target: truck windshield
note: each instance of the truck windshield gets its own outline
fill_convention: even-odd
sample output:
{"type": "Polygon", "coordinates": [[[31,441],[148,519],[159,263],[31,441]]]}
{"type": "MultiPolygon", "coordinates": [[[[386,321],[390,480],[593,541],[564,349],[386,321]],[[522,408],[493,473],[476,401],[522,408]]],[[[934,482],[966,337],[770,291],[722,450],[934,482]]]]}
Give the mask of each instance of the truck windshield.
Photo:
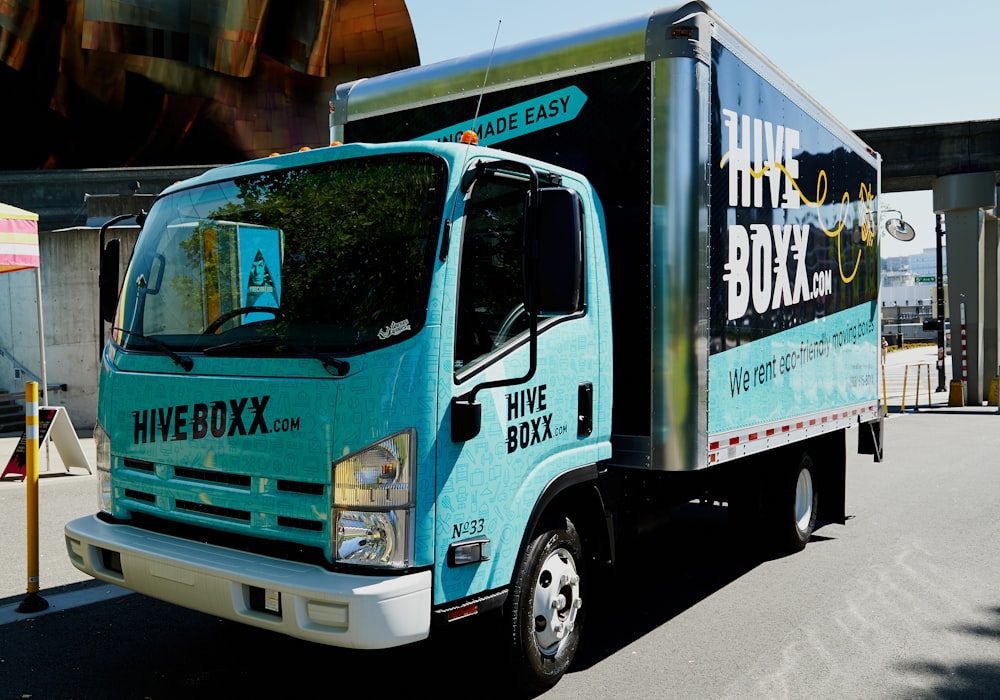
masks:
{"type": "Polygon", "coordinates": [[[265,172],[182,190],[163,197],[152,208],[136,245],[126,278],[117,316],[115,341],[127,349],[163,351],[248,354],[321,351],[348,354],[398,341],[414,334],[423,325],[441,222],[446,165],[441,159],[423,154],[396,154],[322,163],[265,172]]]}

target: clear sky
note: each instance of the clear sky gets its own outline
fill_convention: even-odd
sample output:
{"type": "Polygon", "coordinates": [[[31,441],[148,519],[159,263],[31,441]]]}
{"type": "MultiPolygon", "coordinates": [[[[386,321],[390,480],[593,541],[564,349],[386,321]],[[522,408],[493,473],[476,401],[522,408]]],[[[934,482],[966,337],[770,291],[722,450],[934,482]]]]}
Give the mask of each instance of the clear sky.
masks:
{"type": "MultiPolygon", "coordinates": [[[[944,4],[903,0],[717,0],[708,3],[718,14],[851,129],[991,119],[1000,119],[1000,73],[997,69],[1000,32],[1000,0],[952,0],[944,4]]],[[[498,47],[636,15],[673,4],[664,0],[489,0],[407,0],[422,63],[430,63],[491,49],[495,35],[498,47]]],[[[930,192],[884,194],[881,207],[898,208],[917,231],[917,239],[905,244],[883,236],[883,256],[908,255],[934,246],[934,218],[930,192]]]]}

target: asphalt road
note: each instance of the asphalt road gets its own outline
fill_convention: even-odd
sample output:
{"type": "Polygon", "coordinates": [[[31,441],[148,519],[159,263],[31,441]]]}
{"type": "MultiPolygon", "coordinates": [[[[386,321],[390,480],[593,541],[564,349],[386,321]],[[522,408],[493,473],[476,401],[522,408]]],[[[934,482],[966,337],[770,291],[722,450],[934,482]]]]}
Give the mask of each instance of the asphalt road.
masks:
{"type": "Polygon", "coordinates": [[[995,540],[1000,529],[1000,417],[991,409],[939,409],[890,418],[886,426],[887,460],[877,465],[856,455],[849,460],[847,525],[822,527],[802,554],[763,562],[735,550],[724,529],[685,548],[683,541],[649,554],[664,571],[657,581],[634,575],[621,590],[644,591],[641,605],[615,604],[628,622],[607,622],[610,639],[549,695],[554,698],[596,698],[617,697],[650,698],[1000,698],[1000,561],[995,540]]]}
{"type": "MultiPolygon", "coordinates": [[[[868,456],[848,455],[848,524],[823,526],[802,554],[769,560],[748,551],[716,510],[680,509],[674,522],[644,538],[638,555],[616,571],[612,595],[604,602],[589,601],[586,637],[574,667],[546,698],[977,698],[1000,698],[1000,562],[995,541],[1000,521],[1000,415],[991,407],[947,408],[947,392],[924,394],[920,410],[899,411],[902,366],[921,362],[933,349],[891,353],[886,372],[890,414],[886,427],[886,461],[874,464],[868,456]]],[[[0,698],[152,698],[293,697],[324,688],[389,698],[418,691],[440,697],[499,697],[502,679],[487,641],[478,628],[467,628],[409,647],[378,652],[357,652],[308,644],[88,583],[67,563],[62,566],[61,522],[95,508],[94,478],[86,473],[41,479],[43,529],[41,584],[51,610],[35,616],[15,612],[25,584],[8,570],[24,554],[13,513],[22,484],[0,483],[0,524],[7,535],[0,544],[0,561],[0,698]]],[[[0,439],[0,458],[9,443],[0,439]]]]}

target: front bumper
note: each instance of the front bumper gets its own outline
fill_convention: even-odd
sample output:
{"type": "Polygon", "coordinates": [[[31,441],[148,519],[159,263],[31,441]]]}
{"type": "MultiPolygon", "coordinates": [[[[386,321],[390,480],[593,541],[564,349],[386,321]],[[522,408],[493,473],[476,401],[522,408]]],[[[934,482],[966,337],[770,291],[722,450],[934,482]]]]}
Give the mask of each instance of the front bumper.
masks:
{"type": "Polygon", "coordinates": [[[429,635],[432,579],[430,570],[395,576],[364,576],[332,572],[317,566],[287,561],[150,532],[122,524],[112,525],[90,515],[65,524],[66,545],[71,562],[80,570],[100,580],[191,609],[311,641],[339,647],[370,649],[393,647],[424,639],[429,635]],[[280,593],[280,612],[265,610],[253,602],[265,595],[274,602],[280,593]]]}

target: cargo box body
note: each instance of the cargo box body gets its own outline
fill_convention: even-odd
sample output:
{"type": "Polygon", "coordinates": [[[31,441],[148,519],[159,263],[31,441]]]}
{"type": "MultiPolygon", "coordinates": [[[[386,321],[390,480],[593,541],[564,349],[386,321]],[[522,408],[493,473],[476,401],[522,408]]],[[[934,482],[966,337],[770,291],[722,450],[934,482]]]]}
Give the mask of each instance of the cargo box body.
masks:
{"type": "Polygon", "coordinates": [[[614,337],[613,464],[668,472],[694,470],[877,418],[879,250],[875,229],[880,158],[703,4],[689,3],[589,30],[342,85],[332,103],[331,135],[341,141],[458,140],[465,129],[476,129],[481,143],[578,170],[591,181],[603,204],[606,219],[614,337]]]}

